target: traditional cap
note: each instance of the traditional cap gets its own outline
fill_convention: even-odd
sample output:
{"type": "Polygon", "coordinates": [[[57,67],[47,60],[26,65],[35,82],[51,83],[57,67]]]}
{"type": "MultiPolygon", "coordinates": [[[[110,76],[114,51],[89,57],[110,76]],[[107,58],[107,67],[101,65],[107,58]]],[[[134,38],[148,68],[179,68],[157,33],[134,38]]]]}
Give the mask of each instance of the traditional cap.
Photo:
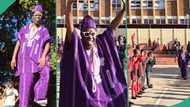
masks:
{"type": "Polygon", "coordinates": [[[83,31],[87,29],[88,28],[96,28],[96,22],[95,21],[91,16],[87,15],[88,16],[85,16],[81,22],[81,30],[83,31]]]}
{"type": "Polygon", "coordinates": [[[38,11],[42,13],[43,12],[42,5],[38,4],[34,6],[33,5],[32,12],[34,12],[38,11]]]}

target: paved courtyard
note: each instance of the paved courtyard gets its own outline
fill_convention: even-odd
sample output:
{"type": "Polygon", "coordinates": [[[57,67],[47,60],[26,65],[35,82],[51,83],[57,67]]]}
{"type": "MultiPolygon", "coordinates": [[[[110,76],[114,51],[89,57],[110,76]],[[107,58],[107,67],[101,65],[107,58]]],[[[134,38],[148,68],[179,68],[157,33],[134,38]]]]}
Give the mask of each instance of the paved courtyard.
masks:
{"type": "MultiPolygon", "coordinates": [[[[184,80],[179,77],[180,73],[178,68],[155,68],[154,72],[152,74],[152,79],[153,87],[154,88],[145,90],[145,93],[140,96],[143,96],[134,100],[130,99],[130,100],[135,104],[130,107],[162,107],[174,105],[181,102],[186,99],[190,96],[190,76],[189,74],[189,76],[188,80],[184,80]]],[[[188,69],[189,73],[190,74],[190,68],[189,70],[188,69]]]]}

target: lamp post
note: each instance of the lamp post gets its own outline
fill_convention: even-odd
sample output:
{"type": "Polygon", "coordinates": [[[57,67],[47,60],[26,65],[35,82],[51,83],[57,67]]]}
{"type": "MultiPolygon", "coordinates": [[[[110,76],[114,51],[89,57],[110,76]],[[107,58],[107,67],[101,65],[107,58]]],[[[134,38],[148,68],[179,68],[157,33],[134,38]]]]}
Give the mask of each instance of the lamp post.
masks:
{"type": "Polygon", "coordinates": [[[187,39],[188,31],[187,33],[189,26],[189,14],[186,14],[186,22],[187,26],[185,34],[185,45],[187,45],[187,39]]]}
{"type": "Polygon", "coordinates": [[[149,29],[149,33],[148,37],[151,41],[151,34],[150,33],[151,29],[151,25],[150,20],[152,18],[148,17],[148,21],[149,29]]]}

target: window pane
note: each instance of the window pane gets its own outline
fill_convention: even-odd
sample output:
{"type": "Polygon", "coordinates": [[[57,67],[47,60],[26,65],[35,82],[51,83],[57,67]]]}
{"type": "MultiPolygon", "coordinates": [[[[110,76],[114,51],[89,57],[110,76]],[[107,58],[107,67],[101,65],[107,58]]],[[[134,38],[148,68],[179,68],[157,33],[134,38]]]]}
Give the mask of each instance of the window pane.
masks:
{"type": "Polygon", "coordinates": [[[132,24],[136,24],[137,22],[137,20],[136,19],[132,19],[132,24]]]}
{"type": "Polygon", "coordinates": [[[180,24],[185,24],[185,20],[184,19],[180,19],[180,24]]]}
{"type": "Polygon", "coordinates": [[[154,4],[155,9],[164,9],[164,0],[155,0],[155,6],[154,4]]]}
{"type": "Polygon", "coordinates": [[[161,19],[161,24],[165,24],[165,19],[161,19]]]}
{"type": "Polygon", "coordinates": [[[133,9],[140,8],[140,0],[132,0],[131,3],[131,8],[133,9]]]}
{"type": "Polygon", "coordinates": [[[148,24],[149,22],[149,20],[148,19],[144,19],[144,24],[148,24]]]}
{"type": "Polygon", "coordinates": [[[153,19],[149,19],[149,24],[153,24],[153,19]]]}
{"type": "Polygon", "coordinates": [[[173,24],[177,24],[177,19],[173,19],[173,24]]]}
{"type": "Polygon", "coordinates": [[[156,19],[156,24],[161,24],[161,20],[160,19],[156,19]]]}
{"type": "Polygon", "coordinates": [[[172,21],[173,23],[172,19],[168,19],[168,24],[173,24],[172,21]]]}

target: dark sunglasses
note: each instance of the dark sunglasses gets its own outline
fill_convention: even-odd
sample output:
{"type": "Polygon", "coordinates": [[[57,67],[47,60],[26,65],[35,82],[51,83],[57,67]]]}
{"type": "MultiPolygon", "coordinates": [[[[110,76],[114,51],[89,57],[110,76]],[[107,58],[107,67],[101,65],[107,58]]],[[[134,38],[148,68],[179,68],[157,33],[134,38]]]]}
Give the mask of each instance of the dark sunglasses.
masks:
{"type": "Polygon", "coordinates": [[[34,15],[32,16],[39,17],[37,16],[41,17],[43,16],[38,14],[36,15],[34,15]]]}
{"type": "Polygon", "coordinates": [[[83,37],[87,37],[86,38],[91,36],[94,37],[95,37],[95,34],[97,33],[89,32],[82,32],[83,37]]]}

